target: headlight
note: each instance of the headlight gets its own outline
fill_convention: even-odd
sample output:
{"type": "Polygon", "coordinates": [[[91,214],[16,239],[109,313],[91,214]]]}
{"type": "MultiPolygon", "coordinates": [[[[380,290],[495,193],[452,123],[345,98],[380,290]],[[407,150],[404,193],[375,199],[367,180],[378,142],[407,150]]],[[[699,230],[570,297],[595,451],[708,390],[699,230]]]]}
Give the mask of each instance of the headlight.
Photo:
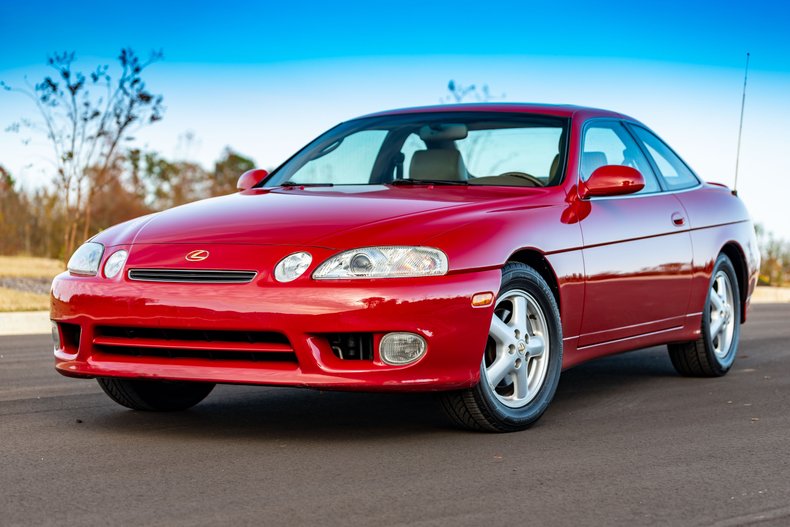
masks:
{"type": "Polygon", "coordinates": [[[104,248],[102,244],[94,242],[87,242],[77,249],[71,257],[67,265],[68,271],[74,274],[92,276],[97,274],[101,259],[103,254],[104,248]]]}
{"type": "Polygon", "coordinates": [[[297,252],[286,257],[277,264],[274,270],[274,276],[277,281],[282,282],[290,282],[296,279],[306,271],[312,260],[311,254],[306,252],[297,252]]]}
{"type": "Polygon", "coordinates": [[[437,249],[426,247],[393,246],[389,247],[372,247],[356,249],[343,252],[329,259],[319,266],[313,274],[314,279],[378,278],[418,277],[422,276],[445,275],[448,270],[448,263],[446,255],[441,251],[437,249]]]}
{"type": "Polygon", "coordinates": [[[111,255],[107,260],[104,267],[104,274],[106,278],[114,278],[123,268],[128,256],[128,252],[124,250],[119,250],[111,255]]]}

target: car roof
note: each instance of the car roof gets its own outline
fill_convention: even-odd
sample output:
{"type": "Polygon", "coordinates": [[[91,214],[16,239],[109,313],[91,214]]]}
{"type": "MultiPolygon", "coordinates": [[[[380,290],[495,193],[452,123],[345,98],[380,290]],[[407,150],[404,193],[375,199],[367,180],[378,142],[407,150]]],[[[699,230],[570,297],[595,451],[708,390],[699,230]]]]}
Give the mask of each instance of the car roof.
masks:
{"type": "Polygon", "coordinates": [[[623,114],[607,110],[573,105],[562,105],[527,103],[473,103],[471,104],[447,104],[389,110],[370,114],[362,117],[377,117],[381,116],[426,113],[463,112],[487,112],[518,113],[557,116],[569,118],[573,117],[585,119],[597,117],[606,117],[636,121],[623,114]]]}

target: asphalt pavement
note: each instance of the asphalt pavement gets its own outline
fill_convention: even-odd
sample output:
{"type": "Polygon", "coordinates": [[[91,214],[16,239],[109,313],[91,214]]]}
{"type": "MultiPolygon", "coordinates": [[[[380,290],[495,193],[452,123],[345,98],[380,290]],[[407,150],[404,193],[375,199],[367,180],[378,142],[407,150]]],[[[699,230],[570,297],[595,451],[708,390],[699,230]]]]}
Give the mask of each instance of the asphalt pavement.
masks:
{"type": "Polygon", "coordinates": [[[0,337],[0,525],[320,525],[369,526],[398,525],[508,526],[535,525],[790,525],[790,305],[755,305],[743,330],[740,354],[730,374],[721,379],[689,379],[676,376],[664,348],[652,348],[595,361],[564,372],[555,401],[539,423],[526,432],[496,435],[453,429],[431,395],[359,394],[242,386],[219,386],[202,404],[184,413],[156,414],[129,411],[112,403],[93,381],[69,379],[54,373],[48,336],[0,337]]]}

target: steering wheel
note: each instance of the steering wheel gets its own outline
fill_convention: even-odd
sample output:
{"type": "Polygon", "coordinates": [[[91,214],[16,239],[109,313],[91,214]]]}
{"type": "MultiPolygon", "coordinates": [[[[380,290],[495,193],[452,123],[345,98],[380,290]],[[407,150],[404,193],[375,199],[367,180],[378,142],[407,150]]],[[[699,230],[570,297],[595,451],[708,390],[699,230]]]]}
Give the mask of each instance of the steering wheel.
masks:
{"type": "Polygon", "coordinates": [[[533,186],[539,187],[543,187],[544,183],[538,178],[527,173],[515,171],[509,171],[498,175],[495,177],[513,177],[526,180],[533,184],[533,186]]]}

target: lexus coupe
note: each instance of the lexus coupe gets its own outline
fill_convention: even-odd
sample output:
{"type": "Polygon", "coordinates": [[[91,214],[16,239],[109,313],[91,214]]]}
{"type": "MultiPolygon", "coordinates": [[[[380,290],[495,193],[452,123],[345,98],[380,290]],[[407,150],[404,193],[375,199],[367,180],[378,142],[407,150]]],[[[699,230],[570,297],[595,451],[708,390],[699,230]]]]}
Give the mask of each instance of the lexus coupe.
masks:
{"type": "Polygon", "coordinates": [[[431,107],[384,112],[344,122],[314,140],[273,172],[253,170],[241,175],[237,194],[204,200],[128,221],[99,233],[79,248],[51,288],[56,369],[65,376],[95,378],[113,400],[135,410],[182,410],[199,403],[218,382],[346,390],[435,391],[456,423],[477,430],[511,431],[524,429],[543,415],[554,395],[562,370],[594,358],[654,345],[667,345],[670,358],[680,375],[723,376],[733,364],[760,262],[752,222],[741,200],[724,185],[703,182],[665,142],[641,123],[620,113],[572,106],[485,104],[431,107]]]}

